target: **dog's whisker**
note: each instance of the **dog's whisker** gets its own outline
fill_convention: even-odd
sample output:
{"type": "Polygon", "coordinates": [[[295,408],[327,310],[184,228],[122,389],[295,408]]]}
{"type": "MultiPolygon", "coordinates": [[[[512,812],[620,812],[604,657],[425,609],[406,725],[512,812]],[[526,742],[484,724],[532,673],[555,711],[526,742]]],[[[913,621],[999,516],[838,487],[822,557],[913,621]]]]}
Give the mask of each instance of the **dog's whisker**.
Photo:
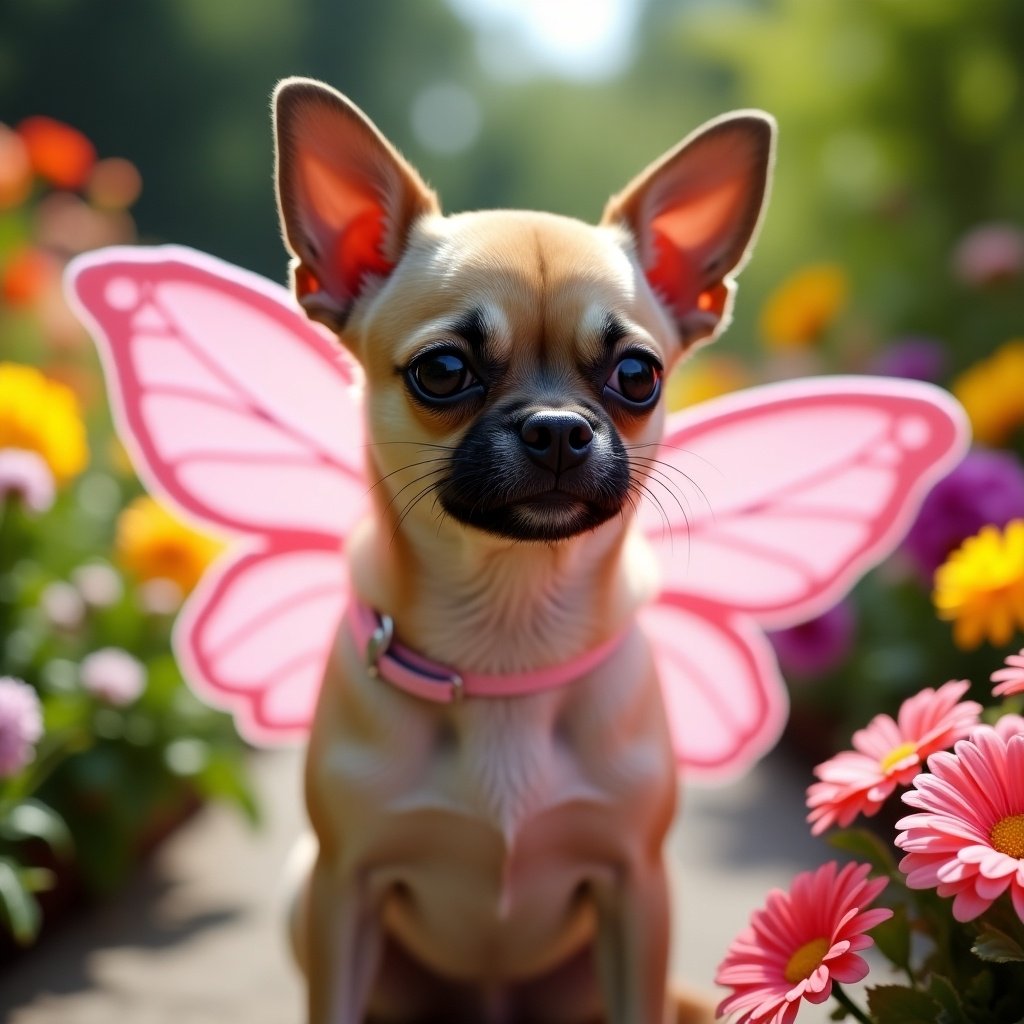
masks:
{"type": "MultiPolygon", "coordinates": [[[[385,513],[390,509],[401,494],[409,488],[435,475],[443,473],[443,470],[434,469],[418,476],[401,487],[391,498],[386,504],[382,511],[385,513]]],[[[433,487],[438,481],[436,481],[428,486],[433,487]]]]}
{"type": "Polygon", "coordinates": [[[403,466],[378,478],[363,494],[368,494],[378,487],[381,483],[402,472],[427,465],[439,463],[445,463],[449,460],[438,456],[437,458],[427,459],[403,466]]]}
{"type": "Polygon", "coordinates": [[[706,494],[694,478],[676,466],[666,461],[647,456],[635,455],[630,459],[650,468],[657,467],[663,471],[670,470],[681,476],[702,499],[710,515],[714,517],[714,510],[706,494]]]}
{"type": "Polygon", "coordinates": [[[451,446],[423,441],[421,438],[416,440],[398,440],[376,441],[368,441],[363,443],[362,447],[366,448],[400,444],[409,445],[417,445],[422,449],[434,449],[452,452],[457,450],[456,446],[451,446]]]}
{"type": "Polygon", "coordinates": [[[405,520],[416,505],[428,494],[436,488],[436,483],[431,483],[422,489],[407,505],[399,517],[389,543],[389,547],[393,543],[405,520]]]}
{"type": "Polygon", "coordinates": [[[689,528],[689,516],[687,510],[683,503],[685,496],[678,493],[673,485],[673,481],[665,474],[655,467],[647,467],[648,475],[648,479],[653,483],[657,483],[672,497],[680,511],[689,528]]]}

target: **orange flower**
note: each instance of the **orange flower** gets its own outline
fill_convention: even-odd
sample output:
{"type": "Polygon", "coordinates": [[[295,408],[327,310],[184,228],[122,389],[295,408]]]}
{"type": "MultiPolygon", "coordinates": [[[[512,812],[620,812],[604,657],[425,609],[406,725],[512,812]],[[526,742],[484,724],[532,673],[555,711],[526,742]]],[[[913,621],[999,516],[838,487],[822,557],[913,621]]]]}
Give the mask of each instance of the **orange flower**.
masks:
{"type": "Polygon", "coordinates": [[[34,116],[21,121],[17,130],[27,147],[30,161],[36,173],[58,188],[77,189],[84,184],[90,173],[96,160],[95,147],[81,132],[67,124],[45,116],[34,116]]]}
{"type": "Polygon", "coordinates": [[[46,253],[38,249],[26,247],[16,252],[6,265],[0,278],[0,294],[6,304],[13,306],[28,306],[34,304],[58,275],[59,271],[55,261],[46,253]]]}
{"type": "Polygon", "coordinates": [[[119,562],[141,580],[170,579],[184,595],[194,588],[206,567],[223,547],[220,543],[178,520],[163,506],[150,497],[141,496],[129,504],[122,512],[117,525],[116,548],[119,562]]]}
{"type": "Polygon", "coordinates": [[[962,373],[953,383],[952,391],[968,413],[976,441],[995,446],[1003,445],[1013,432],[1024,423],[1024,339],[1014,339],[1004,344],[988,357],[977,362],[962,373]]]}
{"type": "Polygon", "coordinates": [[[768,298],[761,312],[761,330],[768,347],[778,350],[788,350],[809,347],[817,342],[846,306],[849,290],[848,278],[841,266],[830,264],[819,264],[805,267],[786,279],[768,298]]]}

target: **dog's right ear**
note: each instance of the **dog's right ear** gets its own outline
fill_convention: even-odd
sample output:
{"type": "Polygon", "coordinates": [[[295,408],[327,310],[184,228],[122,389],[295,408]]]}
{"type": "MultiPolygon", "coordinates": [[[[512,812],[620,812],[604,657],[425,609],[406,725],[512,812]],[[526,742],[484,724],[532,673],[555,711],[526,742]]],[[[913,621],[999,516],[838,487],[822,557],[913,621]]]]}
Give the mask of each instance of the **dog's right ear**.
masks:
{"type": "Polygon", "coordinates": [[[330,87],[310,79],[292,78],[280,82],[274,93],[277,197],[285,241],[293,256],[292,279],[296,297],[310,317],[337,331],[342,327],[353,304],[372,280],[387,276],[400,259],[412,224],[421,215],[439,212],[438,200],[411,166],[357,107],[330,87]]]}

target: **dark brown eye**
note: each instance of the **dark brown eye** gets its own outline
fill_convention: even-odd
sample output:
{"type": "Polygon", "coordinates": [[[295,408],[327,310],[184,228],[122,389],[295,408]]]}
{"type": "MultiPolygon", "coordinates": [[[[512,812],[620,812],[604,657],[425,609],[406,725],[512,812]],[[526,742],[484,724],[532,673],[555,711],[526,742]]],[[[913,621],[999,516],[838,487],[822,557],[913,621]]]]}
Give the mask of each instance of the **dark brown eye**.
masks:
{"type": "Polygon", "coordinates": [[[424,397],[442,399],[454,397],[465,389],[474,381],[464,359],[458,353],[450,351],[441,351],[427,354],[417,359],[411,366],[409,372],[415,386],[424,397]]]}
{"type": "Polygon", "coordinates": [[[608,387],[628,402],[635,405],[643,405],[650,402],[656,397],[661,376],[661,369],[649,359],[638,355],[631,355],[620,360],[608,381],[608,387]]]}

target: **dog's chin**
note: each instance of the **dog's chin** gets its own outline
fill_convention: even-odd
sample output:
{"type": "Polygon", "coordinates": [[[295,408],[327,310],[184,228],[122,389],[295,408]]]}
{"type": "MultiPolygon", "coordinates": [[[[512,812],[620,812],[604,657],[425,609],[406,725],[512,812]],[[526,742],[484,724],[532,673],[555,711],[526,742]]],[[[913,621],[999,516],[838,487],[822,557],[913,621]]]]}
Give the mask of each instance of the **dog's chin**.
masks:
{"type": "Polygon", "coordinates": [[[443,502],[446,512],[459,522],[502,538],[519,541],[552,542],[564,541],[591,531],[618,514],[622,507],[612,503],[595,501],[557,490],[553,490],[496,507],[487,508],[480,505],[462,508],[443,502]]]}

